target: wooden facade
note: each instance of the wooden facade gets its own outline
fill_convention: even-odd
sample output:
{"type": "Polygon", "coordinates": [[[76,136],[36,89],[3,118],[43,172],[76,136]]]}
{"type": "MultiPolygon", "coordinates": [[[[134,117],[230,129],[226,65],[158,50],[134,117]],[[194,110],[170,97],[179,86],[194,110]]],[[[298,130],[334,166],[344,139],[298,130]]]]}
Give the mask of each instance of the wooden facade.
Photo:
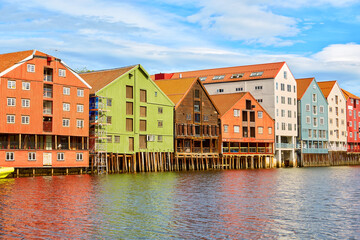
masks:
{"type": "MultiPolygon", "coordinates": [[[[198,169],[207,169],[212,168],[211,162],[215,163],[219,160],[220,148],[220,129],[219,125],[220,121],[217,107],[216,107],[199,79],[195,78],[160,80],[155,82],[168,96],[175,104],[174,124],[175,130],[175,158],[177,162],[180,160],[181,170],[198,169]],[[195,164],[201,160],[201,164],[195,164]]],[[[217,162],[215,165],[218,166],[217,162]]]]}

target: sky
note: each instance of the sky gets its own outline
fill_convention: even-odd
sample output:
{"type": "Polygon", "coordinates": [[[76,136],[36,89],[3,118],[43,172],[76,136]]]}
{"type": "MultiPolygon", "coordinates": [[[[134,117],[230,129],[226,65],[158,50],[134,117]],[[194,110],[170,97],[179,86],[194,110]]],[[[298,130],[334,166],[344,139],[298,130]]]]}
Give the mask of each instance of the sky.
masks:
{"type": "Polygon", "coordinates": [[[141,64],[150,73],[182,71],[286,61],[295,78],[315,77],[317,81],[338,80],[342,87],[360,96],[360,0],[279,0],[275,1],[259,0],[158,0],[149,1],[141,0],[106,1],[100,0],[0,0],[0,53],[4,53],[35,49],[62,59],[72,68],[77,70],[85,68],[91,70],[109,69],[137,64],[141,64]]]}

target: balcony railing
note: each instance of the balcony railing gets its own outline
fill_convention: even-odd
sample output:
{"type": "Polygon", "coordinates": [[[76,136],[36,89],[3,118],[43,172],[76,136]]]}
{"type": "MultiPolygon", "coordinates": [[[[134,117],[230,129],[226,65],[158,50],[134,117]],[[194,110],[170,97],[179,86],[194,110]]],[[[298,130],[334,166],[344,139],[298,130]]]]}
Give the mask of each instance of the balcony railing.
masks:
{"type": "Polygon", "coordinates": [[[276,143],[276,148],[291,148],[289,149],[294,148],[294,144],[286,143],[276,143]]]}
{"type": "Polygon", "coordinates": [[[44,108],[43,110],[43,114],[47,115],[51,115],[52,113],[52,108],[44,108]]]}
{"type": "Polygon", "coordinates": [[[52,93],[52,89],[44,88],[43,96],[46,98],[52,98],[53,94],[52,93]]]}
{"type": "Polygon", "coordinates": [[[306,153],[319,154],[326,154],[328,153],[328,149],[326,148],[302,148],[302,153],[306,153]]]}
{"type": "Polygon", "coordinates": [[[52,82],[52,75],[44,75],[44,81],[47,82],[52,82]]]}

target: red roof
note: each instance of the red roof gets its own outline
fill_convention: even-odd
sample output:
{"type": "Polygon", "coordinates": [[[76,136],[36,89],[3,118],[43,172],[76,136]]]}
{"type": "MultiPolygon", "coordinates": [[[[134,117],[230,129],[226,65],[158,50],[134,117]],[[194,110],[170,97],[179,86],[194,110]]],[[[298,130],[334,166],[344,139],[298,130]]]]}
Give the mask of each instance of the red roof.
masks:
{"type": "Polygon", "coordinates": [[[326,81],[322,82],[318,82],[318,84],[325,97],[325,98],[329,98],[328,97],[331,91],[336,83],[336,81],[326,81]]]}
{"type": "Polygon", "coordinates": [[[234,81],[250,80],[267,79],[272,79],[276,77],[283,66],[284,66],[285,62],[278,62],[274,63],[269,63],[252,65],[221,68],[207,69],[203,70],[180,72],[176,72],[171,75],[162,73],[154,75],[151,79],[158,79],[159,75],[165,76],[169,76],[173,79],[176,78],[180,78],[199,77],[203,84],[234,81]],[[216,76],[224,76],[217,80],[213,79],[216,76]],[[239,75],[236,77],[232,76],[235,74],[239,75]],[[253,73],[255,73],[260,73],[257,75],[253,73]],[[202,77],[207,79],[201,79],[202,77]]]}
{"type": "Polygon", "coordinates": [[[296,79],[297,85],[297,99],[300,100],[301,100],[303,96],[313,80],[315,80],[315,78],[305,78],[301,79],[296,79]]]}
{"type": "Polygon", "coordinates": [[[347,101],[350,97],[351,98],[360,100],[360,97],[357,96],[343,89],[341,89],[347,101]]]}
{"type": "Polygon", "coordinates": [[[6,70],[14,65],[31,56],[34,52],[34,50],[29,50],[25,51],[17,52],[2,54],[0,54],[0,73],[6,70]]]}

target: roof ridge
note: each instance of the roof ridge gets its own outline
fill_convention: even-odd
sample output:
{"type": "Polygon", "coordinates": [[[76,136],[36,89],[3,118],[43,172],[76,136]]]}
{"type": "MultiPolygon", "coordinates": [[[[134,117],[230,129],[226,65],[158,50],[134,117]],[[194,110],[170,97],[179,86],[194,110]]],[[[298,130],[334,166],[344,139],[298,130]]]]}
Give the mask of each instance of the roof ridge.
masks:
{"type": "Polygon", "coordinates": [[[96,73],[110,71],[118,70],[128,68],[132,68],[141,64],[136,64],[134,65],[130,65],[122,67],[112,68],[110,69],[96,70],[91,71],[87,72],[79,73],[81,74],[85,74],[96,73]]]}

